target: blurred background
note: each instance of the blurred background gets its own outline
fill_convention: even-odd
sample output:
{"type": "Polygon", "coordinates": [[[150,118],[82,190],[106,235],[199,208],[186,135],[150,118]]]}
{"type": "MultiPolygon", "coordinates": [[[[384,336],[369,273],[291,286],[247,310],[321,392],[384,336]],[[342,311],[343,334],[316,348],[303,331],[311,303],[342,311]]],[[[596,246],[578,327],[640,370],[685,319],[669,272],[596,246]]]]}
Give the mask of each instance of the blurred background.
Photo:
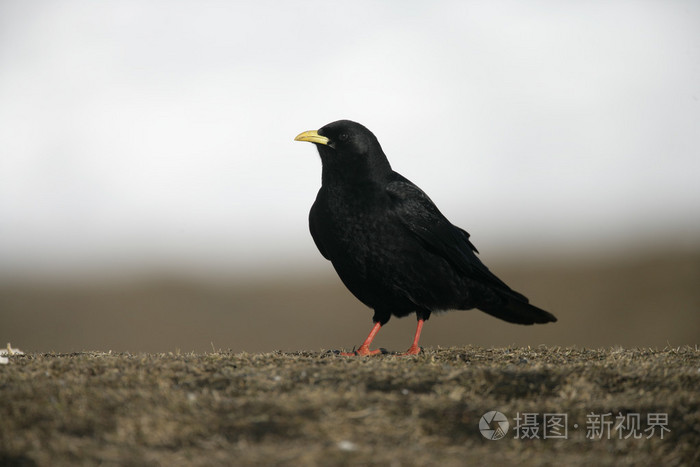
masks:
{"type": "MultiPolygon", "coordinates": [[[[344,117],[363,123],[377,135],[394,168],[424,189],[452,222],[468,230],[484,261],[500,277],[560,319],[555,325],[524,327],[508,324],[474,310],[433,317],[424,330],[423,346],[484,345],[673,346],[700,342],[700,3],[693,1],[532,2],[408,1],[369,2],[273,1],[4,1],[0,3],[0,345],[9,342],[27,352],[97,350],[165,352],[228,349],[242,351],[348,349],[364,340],[373,314],[347,292],[314,245],[307,228],[307,214],[320,184],[320,162],[313,145],[292,142],[296,134],[344,117]]],[[[377,345],[400,351],[411,343],[415,319],[392,320],[376,340],[377,345]]]]}

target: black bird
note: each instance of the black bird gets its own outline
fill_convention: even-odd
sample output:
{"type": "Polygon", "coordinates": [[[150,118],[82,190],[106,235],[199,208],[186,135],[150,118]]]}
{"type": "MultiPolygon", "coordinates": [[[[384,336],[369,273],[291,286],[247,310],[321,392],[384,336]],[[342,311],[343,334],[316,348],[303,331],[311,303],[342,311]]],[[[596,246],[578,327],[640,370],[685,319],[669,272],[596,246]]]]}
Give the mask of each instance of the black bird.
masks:
{"type": "Polygon", "coordinates": [[[425,193],[413,183],[392,169],[375,135],[362,125],[348,120],[341,120],[298,135],[295,140],[315,143],[322,161],[322,184],[309,215],[310,232],[321,254],[331,262],[346,287],[363,303],[374,310],[373,329],[357,351],[343,355],[372,355],[381,351],[368,349],[380,328],[393,316],[402,317],[415,312],[418,320],[414,341],[405,354],[417,354],[421,350],[418,344],[423,324],[434,311],[476,308],[511,323],[526,324],[554,322],[556,318],[550,313],[530,304],[525,296],[511,289],[481,262],[467,232],[449,222],[425,193]]]}

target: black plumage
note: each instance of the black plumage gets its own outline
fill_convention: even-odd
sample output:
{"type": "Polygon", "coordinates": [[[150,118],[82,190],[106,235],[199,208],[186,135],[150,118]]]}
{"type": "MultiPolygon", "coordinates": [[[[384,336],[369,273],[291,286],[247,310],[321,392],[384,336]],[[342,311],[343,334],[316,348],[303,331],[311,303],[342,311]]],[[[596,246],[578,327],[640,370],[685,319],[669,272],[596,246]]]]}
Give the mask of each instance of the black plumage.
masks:
{"type": "Polygon", "coordinates": [[[359,300],[374,310],[374,327],[366,340],[354,354],[365,355],[378,352],[369,350],[369,345],[381,326],[387,323],[392,315],[402,317],[415,312],[418,319],[418,325],[413,344],[407,354],[419,353],[418,341],[423,323],[435,311],[477,308],[500,319],[519,324],[547,323],[557,321],[553,315],[529,303],[527,298],[509,287],[491,272],[480,260],[467,232],[451,224],[424,192],[410,181],[393,170],[376,137],[364,126],[348,120],[339,120],[317,130],[302,133],[294,139],[316,143],[322,162],[322,185],[310,212],[309,221],[311,234],[322,255],[332,263],[342,281],[359,300]]]}

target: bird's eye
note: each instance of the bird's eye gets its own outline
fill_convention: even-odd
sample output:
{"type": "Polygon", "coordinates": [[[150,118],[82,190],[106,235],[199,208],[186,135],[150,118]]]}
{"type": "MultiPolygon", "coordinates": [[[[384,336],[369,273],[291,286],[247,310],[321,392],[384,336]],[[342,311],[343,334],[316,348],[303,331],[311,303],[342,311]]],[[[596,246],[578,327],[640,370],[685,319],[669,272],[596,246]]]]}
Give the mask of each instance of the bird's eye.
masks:
{"type": "Polygon", "coordinates": [[[348,140],[348,135],[349,134],[343,133],[338,136],[339,141],[344,142],[348,140]]]}

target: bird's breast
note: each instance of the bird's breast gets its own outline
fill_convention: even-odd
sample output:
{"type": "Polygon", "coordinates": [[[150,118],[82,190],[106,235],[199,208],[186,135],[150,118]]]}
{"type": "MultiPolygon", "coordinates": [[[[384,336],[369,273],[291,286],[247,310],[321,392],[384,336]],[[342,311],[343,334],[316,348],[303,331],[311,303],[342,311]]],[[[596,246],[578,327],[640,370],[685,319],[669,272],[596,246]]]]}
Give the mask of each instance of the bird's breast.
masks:
{"type": "Polygon", "coordinates": [[[315,221],[317,225],[327,256],[341,276],[351,277],[355,280],[376,281],[379,276],[391,273],[391,269],[398,264],[397,259],[403,255],[401,250],[406,248],[406,241],[401,234],[399,225],[391,220],[390,200],[382,194],[363,192],[342,196],[328,196],[321,200],[322,208],[315,210],[318,217],[315,221]]]}

